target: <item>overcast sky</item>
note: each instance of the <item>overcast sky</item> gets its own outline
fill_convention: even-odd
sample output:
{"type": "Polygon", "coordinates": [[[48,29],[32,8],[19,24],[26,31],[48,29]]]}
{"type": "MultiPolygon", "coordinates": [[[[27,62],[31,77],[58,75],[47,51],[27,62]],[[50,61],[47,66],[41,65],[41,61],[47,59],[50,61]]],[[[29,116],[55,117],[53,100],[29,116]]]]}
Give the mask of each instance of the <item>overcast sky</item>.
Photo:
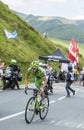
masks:
{"type": "Polygon", "coordinates": [[[9,8],[19,12],[24,13],[30,15],[28,14],[32,14],[36,16],[56,16],[72,19],[84,19],[84,0],[0,0],[9,6],[9,8]]]}

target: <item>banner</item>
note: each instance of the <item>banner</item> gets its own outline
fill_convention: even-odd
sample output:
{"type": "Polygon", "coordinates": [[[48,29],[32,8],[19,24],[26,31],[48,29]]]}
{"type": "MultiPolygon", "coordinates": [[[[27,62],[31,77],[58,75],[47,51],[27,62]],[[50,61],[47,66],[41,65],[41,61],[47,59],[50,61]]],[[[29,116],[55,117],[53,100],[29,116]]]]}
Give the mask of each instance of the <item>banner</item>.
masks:
{"type": "Polygon", "coordinates": [[[61,66],[61,72],[65,72],[63,71],[68,72],[68,63],[62,63],[61,66]]]}
{"type": "Polygon", "coordinates": [[[12,33],[8,32],[5,28],[4,31],[5,34],[8,39],[11,38],[18,38],[18,35],[16,30],[12,33]]]}

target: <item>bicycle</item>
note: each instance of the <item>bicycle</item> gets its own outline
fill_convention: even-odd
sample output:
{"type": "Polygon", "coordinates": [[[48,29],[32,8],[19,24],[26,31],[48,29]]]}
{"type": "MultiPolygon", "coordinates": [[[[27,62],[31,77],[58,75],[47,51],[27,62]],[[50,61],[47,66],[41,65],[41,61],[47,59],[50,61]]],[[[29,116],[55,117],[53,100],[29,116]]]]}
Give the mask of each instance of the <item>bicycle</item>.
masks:
{"type": "Polygon", "coordinates": [[[27,103],[25,111],[25,120],[28,124],[31,123],[34,118],[35,114],[38,115],[39,114],[41,120],[44,120],[46,117],[48,113],[49,107],[49,100],[48,96],[44,96],[46,97],[42,100],[41,93],[41,91],[36,89],[31,89],[29,90],[34,90],[36,92],[35,95],[30,98],[27,103]]]}

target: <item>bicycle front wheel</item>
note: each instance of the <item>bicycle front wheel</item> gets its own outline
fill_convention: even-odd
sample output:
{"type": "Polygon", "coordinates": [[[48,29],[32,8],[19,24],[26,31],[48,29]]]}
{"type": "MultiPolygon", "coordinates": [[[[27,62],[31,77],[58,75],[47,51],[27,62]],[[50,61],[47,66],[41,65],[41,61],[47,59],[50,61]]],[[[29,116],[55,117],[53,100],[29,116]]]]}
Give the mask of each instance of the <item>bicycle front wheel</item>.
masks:
{"type": "Polygon", "coordinates": [[[27,123],[31,123],[35,115],[35,97],[31,97],[28,102],[26,106],[25,113],[25,120],[27,123]]]}
{"type": "Polygon", "coordinates": [[[49,99],[47,95],[44,100],[43,98],[43,101],[41,101],[41,108],[39,112],[39,115],[41,120],[45,119],[45,118],[47,115],[49,108],[49,99]]]}

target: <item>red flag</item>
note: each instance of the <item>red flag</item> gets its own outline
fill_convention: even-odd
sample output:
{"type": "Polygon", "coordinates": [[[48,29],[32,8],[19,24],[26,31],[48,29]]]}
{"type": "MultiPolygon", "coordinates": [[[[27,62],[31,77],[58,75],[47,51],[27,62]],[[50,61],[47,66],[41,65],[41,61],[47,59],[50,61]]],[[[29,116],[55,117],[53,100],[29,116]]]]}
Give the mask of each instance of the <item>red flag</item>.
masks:
{"type": "Polygon", "coordinates": [[[75,52],[76,48],[76,45],[73,37],[70,43],[69,50],[69,58],[74,61],[76,56],[75,52]]]}
{"type": "Polygon", "coordinates": [[[69,58],[75,62],[77,66],[78,62],[78,55],[79,51],[78,46],[78,42],[76,40],[76,43],[73,37],[70,43],[69,50],[69,58]]]}

